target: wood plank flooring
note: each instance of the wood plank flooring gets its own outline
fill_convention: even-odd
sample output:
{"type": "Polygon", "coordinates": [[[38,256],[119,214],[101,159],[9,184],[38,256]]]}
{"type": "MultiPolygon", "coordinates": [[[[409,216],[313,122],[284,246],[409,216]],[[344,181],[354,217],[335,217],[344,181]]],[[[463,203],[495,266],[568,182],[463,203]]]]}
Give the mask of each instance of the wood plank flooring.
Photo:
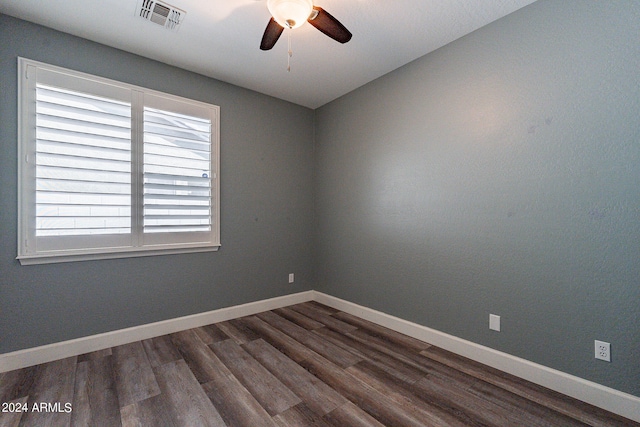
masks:
{"type": "Polygon", "coordinates": [[[238,426],[242,427],[277,426],[394,426],[640,426],[634,422],[350,315],[313,302],[308,302],[259,314],[0,374],[0,401],[6,409],[27,408],[25,412],[0,412],[0,427],[35,426],[148,426],[157,427],[238,426]]]}

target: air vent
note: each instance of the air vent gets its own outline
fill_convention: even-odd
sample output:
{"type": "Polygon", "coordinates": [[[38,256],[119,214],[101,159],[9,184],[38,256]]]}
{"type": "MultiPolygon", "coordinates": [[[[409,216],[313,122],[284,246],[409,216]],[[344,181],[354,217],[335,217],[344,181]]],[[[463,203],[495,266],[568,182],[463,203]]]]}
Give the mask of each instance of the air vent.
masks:
{"type": "Polygon", "coordinates": [[[139,8],[137,9],[137,13],[141,18],[162,26],[170,30],[177,31],[186,13],[186,12],[166,3],[153,0],[142,0],[139,3],[139,8]]]}

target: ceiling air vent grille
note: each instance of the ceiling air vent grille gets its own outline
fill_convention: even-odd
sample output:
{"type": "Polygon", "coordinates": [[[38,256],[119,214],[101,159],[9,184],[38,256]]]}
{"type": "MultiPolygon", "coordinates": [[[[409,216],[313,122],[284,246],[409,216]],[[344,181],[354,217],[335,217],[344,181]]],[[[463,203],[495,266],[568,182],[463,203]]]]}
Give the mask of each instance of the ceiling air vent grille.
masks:
{"type": "Polygon", "coordinates": [[[153,0],[142,0],[138,9],[138,15],[142,18],[171,30],[177,31],[183,19],[186,12],[166,3],[153,0]]]}

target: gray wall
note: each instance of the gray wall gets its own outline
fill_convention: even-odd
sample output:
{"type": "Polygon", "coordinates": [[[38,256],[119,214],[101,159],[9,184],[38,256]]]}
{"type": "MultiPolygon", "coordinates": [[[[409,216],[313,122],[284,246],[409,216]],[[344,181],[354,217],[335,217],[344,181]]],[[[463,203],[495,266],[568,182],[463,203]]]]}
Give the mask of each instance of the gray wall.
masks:
{"type": "Polygon", "coordinates": [[[393,315],[639,396],[640,384],[640,1],[540,1],[383,77],[323,107],[316,111],[316,200],[320,290],[393,315]],[[594,360],[594,338],[612,343],[612,364],[594,360]],[[488,313],[502,315],[502,333],[488,330],[488,313]]]}
{"type": "Polygon", "coordinates": [[[179,69],[6,16],[0,17],[0,353],[206,311],[228,306],[311,289],[315,286],[313,247],[313,111],[179,69]],[[17,56],[24,57],[219,105],[221,109],[221,250],[211,253],[69,263],[22,267],[16,260],[17,242],[17,56]],[[289,286],[288,275],[295,272],[296,282],[289,286]]]}

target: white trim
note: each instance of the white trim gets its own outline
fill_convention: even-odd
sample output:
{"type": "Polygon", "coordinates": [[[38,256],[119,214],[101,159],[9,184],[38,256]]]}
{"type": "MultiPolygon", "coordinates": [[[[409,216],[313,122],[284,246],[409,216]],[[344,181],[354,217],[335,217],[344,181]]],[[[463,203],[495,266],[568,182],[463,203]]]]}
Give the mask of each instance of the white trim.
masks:
{"type": "Polygon", "coordinates": [[[128,328],[95,335],[7,353],[0,355],[0,373],[22,368],[112,347],[206,325],[250,315],[312,300],[313,291],[302,292],[234,306],[182,317],[128,328]]]}
{"type": "Polygon", "coordinates": [[[372,322],[484,364],[577,399],[638,422],[640,422],[640,397],[619,391],[542,365],[441,332],[403,319],[313,290],[313,300],[323,304],[372,322]]]}
{"type": "Polygon", "coordinates": [[[250,315],[312,300],[367,320],[471,359],[617,414],[640,423],[640,398],[566,373],[543,366],[415,323],[372,309],[316,291],[306,291],[298,293],[239,305],[187,316],[124,329],[4,354],[0,354],[0,373],[8,371],[116,346],[210,324],[250,315]]]}
{"type": "Polygon", "coordinates": [[[52,254],[48,256],[39,255],[33,256],[21,256],[17,257],[21,265],[26,265],[49,264],[63,262],[72,262],[94,260],[116,259],[125,258],[154,256],[208,252],[218,251],[221,245],[213,246],[201,246],[189,247],[185,246],[173,249],[169,248],[152,250],[148,249],[141,250],[137,248],[129,249],[114,250],[105,252],[97,250],[93,253],[86,252],[81,254],[69,254],[68,252],[59,254],[52,254]]]}

